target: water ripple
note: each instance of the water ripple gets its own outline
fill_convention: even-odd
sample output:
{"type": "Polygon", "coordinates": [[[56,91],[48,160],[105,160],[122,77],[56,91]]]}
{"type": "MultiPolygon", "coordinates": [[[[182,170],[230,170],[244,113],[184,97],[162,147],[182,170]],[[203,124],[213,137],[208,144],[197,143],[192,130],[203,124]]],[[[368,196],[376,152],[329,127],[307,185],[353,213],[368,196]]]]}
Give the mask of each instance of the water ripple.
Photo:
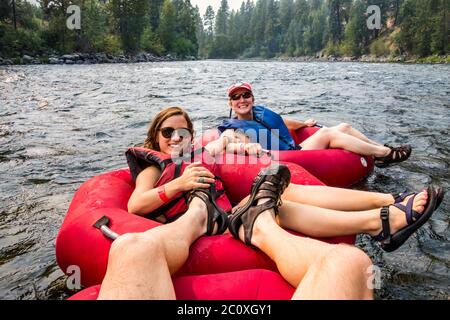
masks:
{"type": "MultiPolygon", "coordinates": [[[[126,148],[144,140],[150,119],[166,105],[183,105],[193,118],[198,133],[227,117],[229,109],[226,99],[226,90],[233,81],[247,80],[253,84],[257,103],[264,104],[288,117],[301,119],[316,118],[322,125],[331,126],[344,121],[368,134],[372,139],[387,143],[410,143],[414,149],[411,160],[391,168],[375,171],[373,175],[358,185],[358,189],[388,192],[420,189],[430,183],[439,183],[449,190],[450,162],[450,100],[450,67],[446,65],[405,65],[389,64],[214,61],[156,63],[74,66],[17,66],[0,68],[0,204],[0,299],[63,299],[73,293],[66,289],[64,276],[56,264],[54,254],[54,240],[74,192],[84,181],[97,174],[127,166],[124,154],[126,148]]],[[[428,224],[395,253],[386,254],[366,236],[359,236],[357,244],[370,255],[376,265],[382,267],[383,285],[376,293],[379,299],[447,299],[450,295],[450,244],[449,240],[450,202],[447,197],[428,224]]]]}

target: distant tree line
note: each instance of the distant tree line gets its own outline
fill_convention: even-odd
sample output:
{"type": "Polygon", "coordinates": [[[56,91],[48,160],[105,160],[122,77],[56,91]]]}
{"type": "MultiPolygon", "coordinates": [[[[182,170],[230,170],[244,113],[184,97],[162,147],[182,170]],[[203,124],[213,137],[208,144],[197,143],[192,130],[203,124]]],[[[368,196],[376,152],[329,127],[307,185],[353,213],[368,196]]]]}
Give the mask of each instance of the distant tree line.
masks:
{"type": "Polygon", "coordinates": [[[230,10],[227,0],[222,0],[217,13],[209,5],[202,17],[197,6],[193,7],[189,0],[39,0],[37,6],[23,0],[0,0],[0,55],[12,57],[27,54],[47,54],[50,50],[58,53],[81,52],[95,53],[102,52],[117,54],[145,51],[160,55],[170,53],[176,56],[197,56],[203,58],[237,58],[315,55],[319,54],[360,56],[364,54],[385,55],[411,55],[426,56],[436,54],[449,54],[450,0],[244,0],[239,10],[230,10]],[[368,30],[366,22],[370,14],[366,12],[369,5],[377,5],[381,10],[381,29],[368,30]],[[81,7],[81,29],[67,29],[66,21],[69,16],[67,9],[71,4],[81,7]]]}
{"type": "Polygon", "coordinates": [[[260,0],[243,2],[239,10],[230,11],[227,0],[222,0],[220,7],[215,15],[212,7],[208,7],[203,17],[204,31],[200,40],[200,56],[214,58],[261,57],[317,55],[321,52],[328,55],[342,55],[359,56],[364,54],[385,55],[416,55],[449,54],[450,0],[278,0],[260,0]],[[377,5],[381,11],[381,29],[368,30],[367,21],[371,14],[366,13],[370,5],[377,5]]]}

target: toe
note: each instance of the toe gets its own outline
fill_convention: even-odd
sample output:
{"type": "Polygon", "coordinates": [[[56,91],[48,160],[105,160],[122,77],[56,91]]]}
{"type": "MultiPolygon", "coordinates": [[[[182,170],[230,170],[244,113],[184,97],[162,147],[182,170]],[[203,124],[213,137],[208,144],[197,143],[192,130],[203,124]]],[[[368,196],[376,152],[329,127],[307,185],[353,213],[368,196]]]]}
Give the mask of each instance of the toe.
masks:
{"type": "Polygon", "coordinates": [[[426,191],[424,191],[415,196],[413,206],[413,210],[419,213],[421,213],[424,211],[426,203],[427,203],[428,196],[426,191]]]}

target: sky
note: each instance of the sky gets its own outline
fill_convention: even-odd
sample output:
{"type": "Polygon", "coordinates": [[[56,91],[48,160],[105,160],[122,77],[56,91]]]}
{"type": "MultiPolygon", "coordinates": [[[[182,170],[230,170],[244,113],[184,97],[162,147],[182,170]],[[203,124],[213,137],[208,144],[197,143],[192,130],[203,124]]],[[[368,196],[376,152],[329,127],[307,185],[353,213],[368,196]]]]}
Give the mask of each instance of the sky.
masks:
{"type": "MultiPolygon", "coordinates": [[[[196,4],[199,8],[201,17],[205,14],[206,9],[209,4],[213,7],[215,13],[216,13],[220,6],[221,0],[190,0],[191,3],[195,8],[196,4]]],[[[239,9],[243,0],[228,0],[228,4],[230,9],[230,11],[234,9],[237,10],[239,9]]]]}

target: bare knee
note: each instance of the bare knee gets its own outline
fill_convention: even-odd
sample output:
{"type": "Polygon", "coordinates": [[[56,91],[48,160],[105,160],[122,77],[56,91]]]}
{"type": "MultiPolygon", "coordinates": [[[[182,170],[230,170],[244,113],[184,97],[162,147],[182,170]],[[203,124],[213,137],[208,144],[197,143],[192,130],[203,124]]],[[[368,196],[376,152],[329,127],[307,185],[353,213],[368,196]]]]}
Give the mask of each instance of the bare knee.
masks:
{"type": "Polygon", "coordinates": [[[331,128],[320,128],[316,133],[315,135],[319,135],[319,136],[328,138],[328,140],[331,136],[333,132],[333,129],[331,128]]]}
{"type": "Polygon", "coordinates": [[[331,245],[329,250],[325,251],[316,263],[315,274],[314,281],[331,290],[328,294],[334,299],[373,299],[373,291],[370,286],[371,284],[371,260],[362,250],[350,245],[339,244],[337,245],[331,245]]]}
{"type": "Polygon", "coordinates": [[[370,268],[372,262],[365,252],[356,247],[344,244],[338,244],[333,247],[324,257],[326,263],[331,263],[334,267],[338,267],[343,270],[347,270],[349,272],[355,272],[361,274],[366,274],[370,268]]]}
{"type": "Polygon", "coordinates": [[[151,256],[156,258],[160,256],[163,252],[162,247],[162,243],[157,235],[153,236],[145,235],[142,233],[130,233],[122,235],[118,238],[112,243],[111,248],[109,254],[109,263],[113,263],[119,261],[130,260],[134,260],[151,256]]]}
{"type": "Polygon", "coordinates": [[[340,123],[340,124],[334,127],[337,130],[341,132],[348,133],[352,128],[352,126],[350,124],[346,123],[340,123]]]}

